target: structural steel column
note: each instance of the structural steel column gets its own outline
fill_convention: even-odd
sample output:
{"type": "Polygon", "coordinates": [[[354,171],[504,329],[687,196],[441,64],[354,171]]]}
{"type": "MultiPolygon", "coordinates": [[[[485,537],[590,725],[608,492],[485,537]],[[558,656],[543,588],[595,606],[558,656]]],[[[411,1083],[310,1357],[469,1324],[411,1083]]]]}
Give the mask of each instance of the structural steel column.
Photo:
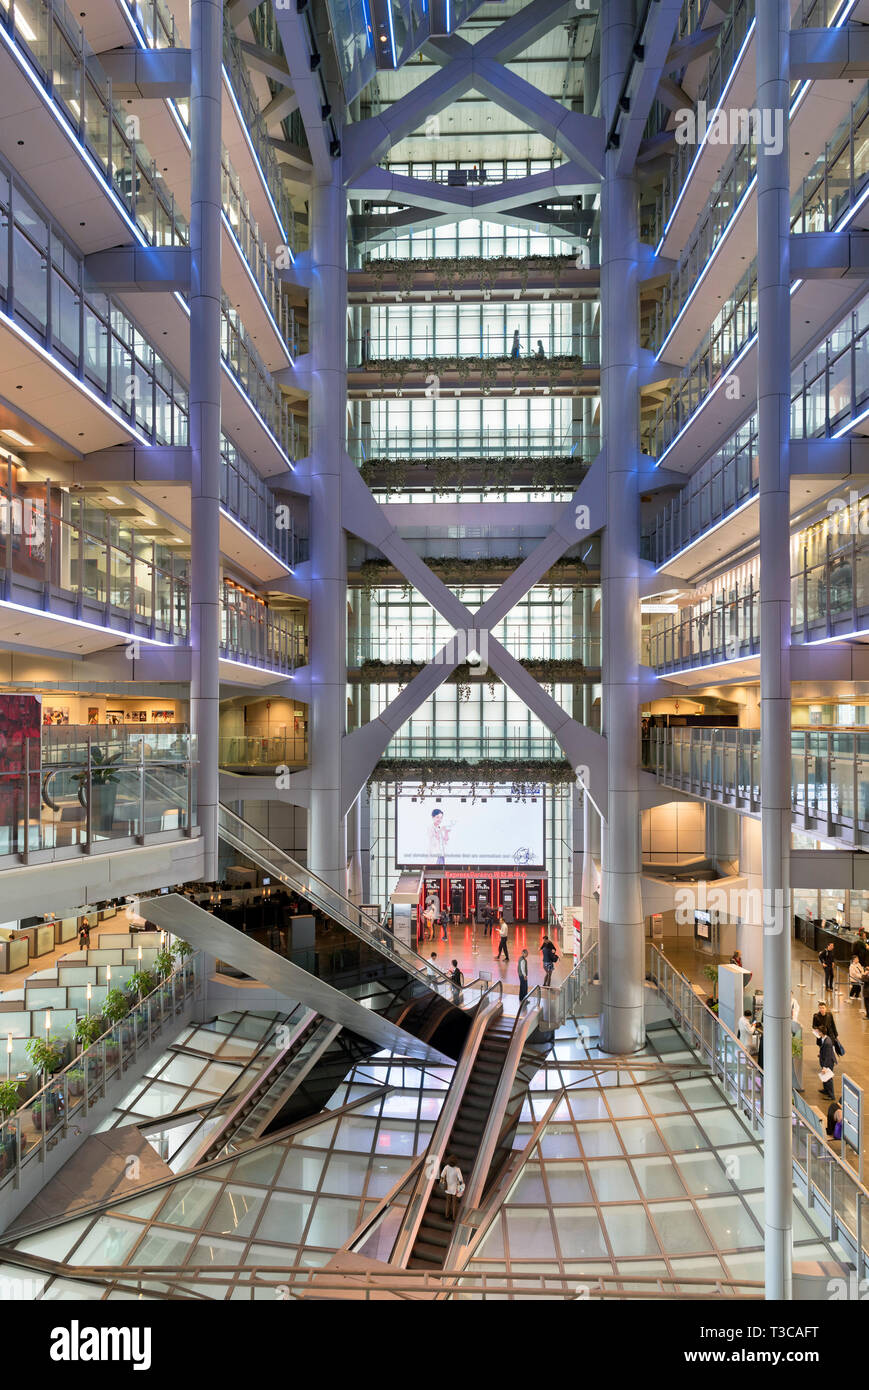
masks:
{"type": "Polygon", "coordinates": [[[220,492],[221,192],[221,81],[223,17],[221,0],[191,0],[191,249],[189,430],[192,461],[191,504],[191,729],[196,738],[198,761],[198,811],[204,846],[203,880],[213,881],[218,877],[217,810],[219,795],[220,492]]]}
{"type": "Polygon", "coordinates": [[[768,143],[758,142],[757,172],[758,282],[758,432],[760,533],[761,697],[761,824],[764,906],[764,1121],[766,1298],[791,1298],[792,1236],[790,845],[791,838],[790,527],[789,466],[790,422],[790,383],[789,152],[788,143],[790,6],[788,0],[768,0],[758,6],[756,38],[757,106],[761,113],[778,113],[783,133],[783,148],[776,154],[768,143]]]}
{"type": "Polygon", "coordinates": [[[341,159],[333,160],[333,181],[314,185],[310,200],[312,271],[310,314],[311,393],[310,400],[311,446],[310,548],[312,588],[310,645],[311,683],[310,754],[311,784],[308,855],[309,867],[342,893],[346,891],[346,830],[341,808],[341,746],[346,724],[346,542],[341,517],[341,467],[346,435],[346,397],[347,207],[341,172],[341,159]]]}
{"type": "MultiPolygon", "coordinates": [[[[616,174],[617,150],[607,151],[601,195],[601,411],[607,467],[607,523],[603,538],[602,594],[602,732],[607,736],[608,804],[602,839],[602,885],[600,911],[600,971],[602,987],[601,1047],[607,1052],[630,1053],[644,1046],[644,925],[642,911],[639,788],[639,548],[640,526],[637,468],[639,455],[638,326],[638,192],[635,178],[616,174]]],[[[607,127],[613,116],[634,40],[633,0],[609,0],[601,8],[601,108],[607,127]]]]}

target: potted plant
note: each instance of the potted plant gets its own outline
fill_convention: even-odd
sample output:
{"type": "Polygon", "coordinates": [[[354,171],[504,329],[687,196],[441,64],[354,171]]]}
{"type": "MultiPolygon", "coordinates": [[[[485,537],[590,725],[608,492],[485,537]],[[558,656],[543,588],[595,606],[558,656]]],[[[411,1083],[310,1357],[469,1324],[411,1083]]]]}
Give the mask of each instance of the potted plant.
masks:
{"type": "Polygon", "coordinates": [[[804,1088],[803,1077],[803,1051],[802,1028],[792,1033],[792,1083],[795,1090],[802,1092],[804,1088]]]}
{"type": "Polygon", "coordinates": [[[82,1052],[92,1045],[101,1035],[104,1030],[103,1021],[101,1015],[86,1015],[78,1018],[74,1026],[74,1037],[79,1044],[82,1052]]]}
{"type": "Polygon", "coordinates": [[[80,1068],[72,1068],[66,1073],[67,1077],[68,1090],[69,1096],[81,1096],[84,1090],[85,1072],[80,1068]]]}
{"type": "Polygon", "coordinates": [[[120,779],[116,766],[122,756],[120,752],[110,755],[94,745],[91,750],[90,774],[87,769],[74,775],[74,780],[79,783],[78,798],[81,805],[88,810],[88,777],[90,777],[91,831],[109,834],[113,826],[118,783],[120,779]]]}
{"type": "Polygon", "coordinates": [[[127,991],[133,1004],[139,998],[143,998],[149,994],[156,988],[158,981],[157,976],[151,971],[147,969],[141,969],[132,974],[127,983],[127,991]]]}
{"type": "Polygon", "coordinates": [[[165,946],[156,953],[154,961],[154,968],[163,979],[167,978],[172,974],[174,967],[174,952],[167,946],[165,946]]]}
{"type": "Polygon", "coordinates": [[[62,1065],[63,1055],[61,1047],[49,1037],[32,1037],[25,1043],[25,1050],[35,1068],[41,1075],[43,1085],[41,1097],[37,1092],[37,1099],[31,1110],[35,1128],[41,1130],[44,1122],[46,1130],[53,1128],[57,1120],[60,1107],[58,1094],[47,1084],[51,1075],[62,1065]]]}
{"type": "Polygon", "coordinates": [[[104,1019],[111,1024],[119,1023],[129,1013],[129,1001],[123,991],[117,988],[112,988],[107,993],[102,1008],[104,1019]]]}
{"type": "Polygon", "coordinates": [[[189,976],[191,968],[188,962],[194,953],[194,948],[188,943],[184,941],[178,941],[176,947],[176,951],[184,971],[185,985],[189,980],[189,976]]]}
{"type": "MultiPolygon", "coordinates": [[[[0,1082],[0,1122],[5,1121],[8,1117],[16,1112],[20,1104],[19,1083],[9,1080],[0,1082]]],[[[16,1136],[12,1127],[0,1129],[0,1176],[4,1175],[16,1163],[16,1136]]]]}
{"type": "Polygon", "coordinates": [[[703,974],[711,983],[711,994],[707,1001],[710,1008],[717,1008],[717,990],[719,967],[717,964],[708,964],[703,967],[703,974]]]}

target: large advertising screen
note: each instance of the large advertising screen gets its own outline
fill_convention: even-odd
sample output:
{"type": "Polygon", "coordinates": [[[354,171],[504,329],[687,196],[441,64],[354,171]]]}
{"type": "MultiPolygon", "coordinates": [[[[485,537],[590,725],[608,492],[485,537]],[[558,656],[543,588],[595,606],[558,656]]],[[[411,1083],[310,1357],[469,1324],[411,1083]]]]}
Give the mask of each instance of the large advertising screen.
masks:
{"type": "Polygon", "coordinates": [[[415,795],[407,791],[398,794],[396,809],[396,865],[403,867],[505,867],[516,868],[545,867],[545,812],[543,791],[523,798],[513,794],[506,788],[493,794],[451,792],[446,794],[415,795]]]}

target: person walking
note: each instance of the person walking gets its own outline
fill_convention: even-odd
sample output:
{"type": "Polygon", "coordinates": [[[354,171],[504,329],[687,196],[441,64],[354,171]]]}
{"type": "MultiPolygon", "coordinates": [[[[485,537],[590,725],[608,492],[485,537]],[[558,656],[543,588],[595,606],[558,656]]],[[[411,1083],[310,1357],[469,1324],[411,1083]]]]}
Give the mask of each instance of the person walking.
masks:
{"type": "Polygon", "coordinates": [[[836,1101],[834,1082],[834,1071],[837,1059],[833,1041],[829,1034],[824,1034],[821,1039],[819,1053],[819,1076],[822,1092],[832,1101],[836,1101]]]}
{"type": "Polygon", "coordinates": [[[464,986],[464,978],[461,969],[459,968],[457,960],[453,959],[451,963],[452,968],[448,975],[453,987],[453,1002],[459,1005],[461,997],[461,991],[464,986]]]}
{"type": "Polygon", "coordinates": [[[849,1000],[857,999],[861,996],[864,971],[860,962],[859,955],[855,952],[852,958],[849,968],[849,1000]]]}
{"type": "Polygon", "coordinates": [[[818,1003],[818,1008],[812,1019],[812,1028],[818,1038],[820,1046],[820,1036],[829,1035],[834,1041],[838,1040],[838,1032],[834,1017],[823,1000],[818,1003]]]}
{"type": "Polygon", "coordinates": [[[546,355],[545,352],[542,340],[538,339],[537,342],[537,349],[535,354],[536,358],[540,359],[544,359],[546,355]]]}
{"type": "Polygon", "coordinates": [[[523,949],[517,963],[517,969],[519,980],[519,997],[520,1003],[524,1000],[528,993],[528,953],[527,949],[523,949]]]}
{"type": "Polygon", "coordinates": [[[499,934],[499,942],[497,958],[499,958],[503,955],[505,961],[509,962],[508,941],[508,928],[506,923],[503,918],[499,918],[498,928],[499,934]]]}
{"type": "Polygon", "coordinates": [[[85,916],[82,920],[79,933],[79,948],[85,950],[90,948],[90,927],[88,918],[85,916]]]}
{"type": "Polygon", "coordinates": [[[511,349],[511,357],[515,359],[520,357],[520,344],[519,331],[517,327],[514,331],[511,349]]]}
{"type": "Polygon", "coordinates": [[[869,971],[867,971],[863,978],[862,989],[865,1017],[869,1020],[869,971]]]}
{"type": "Polygon", "coordinates": [[[824,971],[825,985],[825,990],[832,990],[834,985],[834,945],[832,941],[819,953],[818,959],[824,971]]]}
{"type": "Polygon", "coordinates": [[[456,1219],[458,1201],[464,1193],[465,1185],[462,1173],[454,1156],[449,1154],[440,1175],[440,1182],[445,1194],[445,1216],[448,1221],[456,1219]]]}
{"type": "Polygon", "coordinates": [[[436,952],[430,952],[429,962],[427,967],[427,971],[430,987],[436,989],[438,981],[439,971],[436,964],[437,958],[436,952]]]}
{"type": "Polygon", "coordinates": [[[439,921],[441,928],[441,939],[444,943],[448,941],[447,927],[448,923],[448,914],[445,909],[441,911],[439,921]]]}
{"type": "Polygon", "coordinates": [[[548,988],[551,987],[551,982],[553,970],[559,959],[555,946],[551,939],[546,935],[541,945],[542,962],[544,973],[543,986],[548,988]]]}

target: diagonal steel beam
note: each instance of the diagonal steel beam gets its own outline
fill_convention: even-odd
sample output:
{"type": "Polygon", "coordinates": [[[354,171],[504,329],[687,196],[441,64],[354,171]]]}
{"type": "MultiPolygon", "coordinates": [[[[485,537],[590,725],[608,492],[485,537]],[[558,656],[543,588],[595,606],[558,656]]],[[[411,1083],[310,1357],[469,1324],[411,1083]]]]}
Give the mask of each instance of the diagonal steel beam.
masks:
{"type": "Polygon", "coordinates": [[[350,182],[364,170],[375,163],[396,143],[414,130],[424,125],[427,119],[443,110],[455,100],[470,91],[472,86],[472,65],[470,60],[462,59],[438,70],[382,113],[346,127],[342,136],[345,181],[350,182]]]}
{"type": "Polygon", "coordinates": [[[475,56],[473,63],[473,88],[519,120],[552,141],[561,152],[591,173],[598,181],[602,177],[604,152],[604,125],[602,119],[571,111],[560,102],[542,92],[526,80],[496,61],[475,56]]]}

